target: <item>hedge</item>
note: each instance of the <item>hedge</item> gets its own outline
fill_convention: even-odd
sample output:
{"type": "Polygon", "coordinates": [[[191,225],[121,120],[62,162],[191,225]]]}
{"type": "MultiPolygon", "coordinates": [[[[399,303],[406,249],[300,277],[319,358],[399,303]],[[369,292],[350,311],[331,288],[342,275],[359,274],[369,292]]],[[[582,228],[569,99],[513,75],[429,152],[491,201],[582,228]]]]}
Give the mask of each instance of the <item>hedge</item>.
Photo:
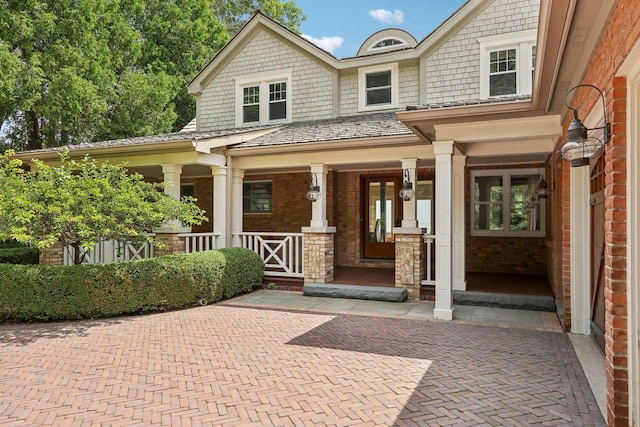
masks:
{"type": "Polygon", "coordinates": [[[251,250],[240,248],[233,248],[189,254],[164,256],[151,259],[109,264],[66,266],[18,265],[0,264],[0,321],[34,321],[69,320],[115,316],[125,314],[170,310],[214,302],[240,293],[249,291],[261,285],[264,265],[260,257],[251,250]]]}
{"type": "Polygon", "coordinates": [[[28,247],[13,240],[0,240],[0,263],[19,264],[38,264],[39,260],[39,253],[38,249],[28,247]]]}

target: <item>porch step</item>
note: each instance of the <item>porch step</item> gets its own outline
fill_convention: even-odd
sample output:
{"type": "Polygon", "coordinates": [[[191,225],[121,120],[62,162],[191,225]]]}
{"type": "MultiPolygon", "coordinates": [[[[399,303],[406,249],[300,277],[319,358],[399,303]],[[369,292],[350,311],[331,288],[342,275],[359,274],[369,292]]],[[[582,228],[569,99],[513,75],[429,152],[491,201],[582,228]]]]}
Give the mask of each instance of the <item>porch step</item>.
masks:
{"type": "Polygon", "coordinates": [[[303,295],[308,296],[339,298],[344,298],[381,301],[394,302],[403,302],[408,298],[407,290],[403,288],[370,286],[331,284],[319,283],[313,283],[309,284],[305,284],[303,288],[303,295]]]}
{"type": "Polygon", "coordinates": [[[537,311],[556,312],[555,300],[553,296],[524,295],[500,293],[465,291],[453,291],[453,304],[504,308],[537,311]]]}

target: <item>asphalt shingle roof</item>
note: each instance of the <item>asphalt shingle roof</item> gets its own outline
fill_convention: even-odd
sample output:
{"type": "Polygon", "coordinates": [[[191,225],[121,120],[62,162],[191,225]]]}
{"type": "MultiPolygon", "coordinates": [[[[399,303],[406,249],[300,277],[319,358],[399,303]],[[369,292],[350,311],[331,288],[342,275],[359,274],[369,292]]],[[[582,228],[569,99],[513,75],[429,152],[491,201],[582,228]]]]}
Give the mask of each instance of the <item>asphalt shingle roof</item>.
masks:
{"type": "Polygon", "coordinates": [[[286,145],[296,144],[369,138],[396,136],[410,136],[414,133],[399,120],[394,112],[379,113],[340,117],[338,118],[291,123],[275,131],[251,140],[234,145],[232,148],[249,148],[265,146],[286,145]]]}

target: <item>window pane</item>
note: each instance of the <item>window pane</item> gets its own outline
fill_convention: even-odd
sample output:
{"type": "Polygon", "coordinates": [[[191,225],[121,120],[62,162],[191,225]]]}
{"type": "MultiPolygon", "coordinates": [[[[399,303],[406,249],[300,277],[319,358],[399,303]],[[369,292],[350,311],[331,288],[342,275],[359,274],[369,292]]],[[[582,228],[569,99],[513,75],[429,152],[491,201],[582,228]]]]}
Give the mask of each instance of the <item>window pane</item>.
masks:
{"type": "Polygon", "coordinates": [[[243,105],[247,105],[260,103],[259,102],[259,86],[250,86],[252,87],[247,87],[243,88],[243,105]]]}
{"type": "Polygon", "coordinates": [[[259,105],[251,105],[249,106],[244,106],[243,109],[243,123],[258,122],[259,122],[259,105]]]}
{"type": "Polygon", "coordinates": [[[269,85],[269,101],[275,101],[286,100],[286,82],[282,82],[280,83],[273,83],[269,85]]]}
{"type": "Polygon", "coordinates": [[[243,184],[243,213],[268,213],[272,212],[272,182],[250,182],[243,184]]]}
{"type": "Polygon", "coordinates": [[[391,103],[391,88],[386,88],[382,89],[368,90],[366,94],[366,105],[370,105],[389,104],[391,103]]]}
{"type": "Polygon", "coordinates": [[[474,207],[474,228],[477,230],[503,230],[503,181],[502,176],[486,176],[484,177],[476,177],[474,185],[474,198],[475,202],[474,207]]]}
{"type": "Polygon", "coordinates": [[[284,102],[274,102],[269,104],[269,120],[286,119],[286,101],[284,102]]]}
{"type": "Polygon", "coordinates": [[[383,72],[370,73],[366,75],[366,88],[375,88],[389,86],[391,85],[391,71],[385,71],[383,72]]]}
{"type": "Polygon", "coordinates": [[[509,95],[516,94],[517,87],[516,82],[516,72],[511,72],[513,73],[490,75],[490,96],[494,96],[509,95]]]}
{"type": "Polygon", "coordinates": [[[515,175],[511,177],[511,193],[510,197],[511,203],[511,207],[510,230],[540,230],[540,202],[533,200],[538,183],[541,178],[537,175],[515,175]]]}

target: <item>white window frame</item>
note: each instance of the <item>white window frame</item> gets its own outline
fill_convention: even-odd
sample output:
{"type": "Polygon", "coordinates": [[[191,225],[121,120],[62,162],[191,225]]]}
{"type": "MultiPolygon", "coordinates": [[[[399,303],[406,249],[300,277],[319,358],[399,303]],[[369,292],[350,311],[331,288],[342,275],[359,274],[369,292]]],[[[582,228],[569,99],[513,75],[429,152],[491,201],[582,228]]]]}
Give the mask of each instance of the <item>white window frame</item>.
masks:
{"type": "Polygon", "coordinates": [[[532,92],[532,70],[535,64],[532,63],[532,48],[536,45],[537,31],[535,29],[517,32],[484,37],[476,39],[480,46],[480,98],[485,99],[501,96],[494,96],[490,96],[489,92],[490,88],[489,58],[491,52],[500,50],[515,49],[517,61],[516,70],[516,93],[509,95],[500,95],[502,96],[525,95],[530,95],[532,92]]]}
{"type": "Polygon", "coordinates": [[[245,127],[270,124],[287,123],[292,122],[292,69],[284,69],[269,72],[248,74],[234,77],[236,97],[236,127],[245,127]],[[280,83],[282,82],[286,83],[286,119],[269,120],[269,85],[273,83],[280,83]],[[243,123],[243,88],[251,86],[259,86],[259,113],[260,121],[243,123]]]}
{"type": "Polygon", "coordinates": [[[545,198],[538,201],[540,208],[540,230],[511,230],[511,177],[515,175],[532,175],[544,177],[540,169],[528,168],[524,169],[506,169],[484,170],[472,170],[470,174],[470,223],[469,221],[470,233],[473,236],[489,236],[520,237],[546,237],[546,207],[545,198]],[[487,176],[501,176],[503,184],[503,224],[508,227],[502,230],[479,230],[475,229],[475,199],[474,194],[476,177],[485,177],[487,176]]]}
{"type": "Polygon", "coordinates": [[[386,50],[391,50],[405,47],[410,44],[404,39],[400,37],[394,36],[386,36],[388,37],[383,37],[376,40],[375,42],[371,43],[371,46],[367,50],[367,52],[378,52],[386,50]],[[400,42],[393,45],[376,47],[377,44],[387,40],[394,40],[400,42]]]}
{"type": "Polygon", "coordinates": [[[399,99],[398,95],[399,87],[398,64],[395,63],[376,66],[364,67],[358,69],[358,111],[362,112],[369,111],[384,110],[394,108],[398,108],[399,99]],[[391,102],[386,104],[366,105],[366,78],[368,74],[376,73],[390,71],[391,75],[391,102]]]}

